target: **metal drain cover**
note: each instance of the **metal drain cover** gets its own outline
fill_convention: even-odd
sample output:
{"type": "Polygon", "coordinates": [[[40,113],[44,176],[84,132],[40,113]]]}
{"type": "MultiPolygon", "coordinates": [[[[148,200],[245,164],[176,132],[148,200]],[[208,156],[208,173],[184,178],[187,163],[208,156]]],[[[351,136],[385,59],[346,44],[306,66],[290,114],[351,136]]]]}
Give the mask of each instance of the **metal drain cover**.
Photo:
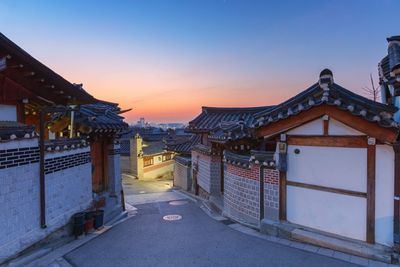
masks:
{"type": "Polygon", "coordinates": [[[182,218],[182,216],[180,215],[173,214],[175,215],[167,215],[163,216],[163,219],[167,221],[172,221],[181,220],[182,218]]]}
{"type": "Polygon", "coordinates": [[[180,205],[184,205],[188,203],[188,201],[182,200],[178,200],[176,201],[172,201],[168,203],[171,205],[177,206],[180,205]]]}

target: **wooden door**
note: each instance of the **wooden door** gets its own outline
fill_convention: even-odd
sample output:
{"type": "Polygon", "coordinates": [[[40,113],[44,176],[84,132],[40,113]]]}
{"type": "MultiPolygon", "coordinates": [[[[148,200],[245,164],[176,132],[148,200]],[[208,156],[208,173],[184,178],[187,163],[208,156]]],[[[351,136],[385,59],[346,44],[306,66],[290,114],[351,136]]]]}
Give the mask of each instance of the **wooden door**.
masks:
{"type": "Polygon", "coordinates": [[[107,162],[108,155],[107,150],[107,142],[103,140],[93,141],[91,147],[92,169],[92,187],[94,192],[104,192],[107,187],[108,180],[107,169],[108,160],[107,162]]]}

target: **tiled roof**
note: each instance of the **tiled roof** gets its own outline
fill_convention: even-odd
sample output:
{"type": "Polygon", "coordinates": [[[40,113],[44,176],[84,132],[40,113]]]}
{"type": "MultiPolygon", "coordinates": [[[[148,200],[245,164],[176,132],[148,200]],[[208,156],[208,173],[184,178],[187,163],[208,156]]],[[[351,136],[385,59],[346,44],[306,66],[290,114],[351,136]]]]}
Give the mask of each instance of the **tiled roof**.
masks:
{"type": "Polygon", "coordinates": [[[143,148],[142,146],[143,155],[146,156],[160,154],[165,152],[165,144],[161,141],[157,141],[153,142],[143,142],[143,148]]]}
{"type": "Polygon", "coordinates": [[[248,125],[246,125],[243,121],[239,120],[240,121],[225,122],[221,122],[219,126],[215,129],[211,130],[210,134],[208,135],[209,139],[213,141],[220,142],[233,141],[238,139],[249,138],[253,137],[254,130],[248,125]]]}
{"type": "Polygon", "coordinates": [[[265,106],[261,107],[239,108],[230,108],[208,107],[202,107],[202,113],[193,120],[189,122],[189,125],[187,129],[188,132],[208,132],[215,129],[219,126],[221,122],[232,122],[243,121],[245,125],[250,125],[253,123],[254,119],[253,115],[261,111],[271,109],[271,106],[265,106]]]}
{"type": "Polygon", "coordinates": [[[181,164],[186,166],[190,166],[191,164],[191,157],[187,157],[180,155],[176,156],[174,158],[175,161],[180,163],[181,164]]]}
{"type": "Polygon", "coordinates": [[[354,93],[334,83],[329,85],[326,90],[322,89],[318,82],[309,88],[297,95],[269,110],[261,112],[255,115],[257,121],[253,126],[258,127],[263,126],[298,114],[313,107],[325,104],[338,107],[340,109],[345,110],[352,114],[352,115],[360,117],[368,121],[376,123],[383,127],[390,128],[399,128],[399,124],[393,119],[393,114],[397,111],[396,107],[376,102],[354,93]]]}
{"type": "Polygon", "coordinates": [[[224,161],[242,168],[250,168],[250,164],[262,165],[267,167],[271,167],[275,166],[274,156],[274,152],[261,151],[255,150],[250,151],[250,155],[245,155],[237,154],[231,151],[225,150],[224,153],[224,161]]]}
{"type": "Polygon", "coordinates": [[[141,136],[144,141],[150,141],[148,142],[155,141],[161,141],[168,136],[168,132],[156,127],[145,127],[147,128],[139,127],[130,127],[128,131],[121,137],[126,138],[131,138],[138,134],[141,136]]]}
{"type": "Polygon", "coordinates": [[[32,126],[12,121],[0,121],[0,141],[12,140],[16,139],[37,137],[38,135],[36,134],[34,130],[34,126],[32,126]]]}
{"type": "Polygon", "coordinates": [[[7,55],[6,60],[7,65],[14,65],[18,64],[24,72],[21,71],[21,75],[27,72],[31,73],[32,78],[43,80],[42,85],[25,88],[36,95],[52,101],[58,104],[80,104],[95,103],[97,100],[83,89],[81,85],[74,84],[69,82],[52,70],[37,60],[24,50],[1,33],[0,34],[0,55],[7,55]]]}
{"type": "Polygon", "coordinates": [[[209,146],[200,143],[198,144],[193,146],[192,149],[194,151],[207,155],[220,155],[221,152],[218,150],[209,146]]]}
{"type": "Polygon", "coordinates": [[[250,155],[243,155],[237,154],[227,150],[225,150],[224,153],[224,161],[231,164],[235,165],[242,168],[250,168],[250,155]]]}
{"type": "Polygon", "coordinates": [[[117,104],[110,103],[106,102],[99,102],[95,104],[80,105],[80,111],[77,115],[77,123],[83,124],[90,127],[94,132],[107,132],[120,133],[128,129],[128,125],[123,121],[123,117],[118,115],[120,109],[117,104]]]}
{"type": "Polygon", "coordinates": [[[166,146],[167,150],[172,151],[179,153],[187,154],[191,152],[193,146],[194,146],[200,143],[201,137],[200,135],[196,134],[190,134],[192,135],[176,136],[167,140],[166,141],[166,146]]]}

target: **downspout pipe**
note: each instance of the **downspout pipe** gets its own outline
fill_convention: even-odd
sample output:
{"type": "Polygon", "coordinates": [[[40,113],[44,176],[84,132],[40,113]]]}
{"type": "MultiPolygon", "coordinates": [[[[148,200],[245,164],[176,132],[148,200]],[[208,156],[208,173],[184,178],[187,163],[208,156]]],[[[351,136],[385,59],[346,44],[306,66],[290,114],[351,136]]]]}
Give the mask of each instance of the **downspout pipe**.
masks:
{"type": "Polygon", "coordinates": [[[46,108],[43,108],[40,112],[39,125],[40,131],[39,138],[39,142],[40,162],[39,160],[40,168],[40,218],[40,222],[41,228],[46,228],[46,215],[45,194],[45,174],[44,170],[45,158],[45,146],[44,142],[45,138],[44,134],[45,130],[45,124],[46,108]]]}
{"type": "Polygon", "coordinates": [[[260,168],[260,173],[259,177],[260,181],[259,180],[260,184],[260,214],[259,218],[261,222],[263,220],[265,215],[264,212],[264,201],[265,197],[264,182],[264,171],[266,167],[266,166],[263,165],[263,163],[261,163],[260,168]]]}

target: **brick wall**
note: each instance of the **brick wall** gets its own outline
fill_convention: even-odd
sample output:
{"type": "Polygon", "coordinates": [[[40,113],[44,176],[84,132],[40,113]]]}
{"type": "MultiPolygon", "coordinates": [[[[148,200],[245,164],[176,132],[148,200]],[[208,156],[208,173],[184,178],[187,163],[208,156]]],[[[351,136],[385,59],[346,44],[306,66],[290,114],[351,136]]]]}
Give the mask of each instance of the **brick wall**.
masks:
{"type": "MultiPolygon", "coordinates": [[[[59,170],[49,173],[45,176],[46,186],[46,209],[47,229],[40,228],[39,171],[39,163],[36,154],[38,154],[38,139],[32,139],[28,140],[14,140],[0,144],[0,151],[9,151],[13,153],[24,152],[17,155],[22,161],[18,162],[18,167],[4,164],[0,171],[0,263],[10,257],[37,242],[56,230],[68,223],[72,214],[78,211],[86,209],[92,202],[91,163],[79,164],[63,170],[59,170]],[[28,158],[33,158],[29,162],[22,156],[32,153],[28,158]]],[[[81,148],[67,151],[46,153],[45,159],[54,159],[66,156],[72,157],[76,154],[89,152],[89,148],[81,148]]],[[[14,161],[19,159],[14,157],[14,161]]]]}
{"type": "Polygon", "coordinates": [[[224,191],[224,214],[233,219],[242,222],[258,226],[259,222],[260,198],[260,188],[259,184],[260,170],[259,166],[254,166],[250,169],[242,168],[225,162],[224,191]]]}
{"type": "Polygon", "coordinates": [[[275,169],[264,169],[264,218],[274,220],[279,220],[279,171],[275,169]]]}
{"type": "Polygon", "coordinates": [[[197,168],[197,181],[200,187],[206,192],[213,195],[219,195],[221,188],[221,157],[216,155],[207,155],[200,153],[196,151],[192,151],[192,168],[197,168]]]}

